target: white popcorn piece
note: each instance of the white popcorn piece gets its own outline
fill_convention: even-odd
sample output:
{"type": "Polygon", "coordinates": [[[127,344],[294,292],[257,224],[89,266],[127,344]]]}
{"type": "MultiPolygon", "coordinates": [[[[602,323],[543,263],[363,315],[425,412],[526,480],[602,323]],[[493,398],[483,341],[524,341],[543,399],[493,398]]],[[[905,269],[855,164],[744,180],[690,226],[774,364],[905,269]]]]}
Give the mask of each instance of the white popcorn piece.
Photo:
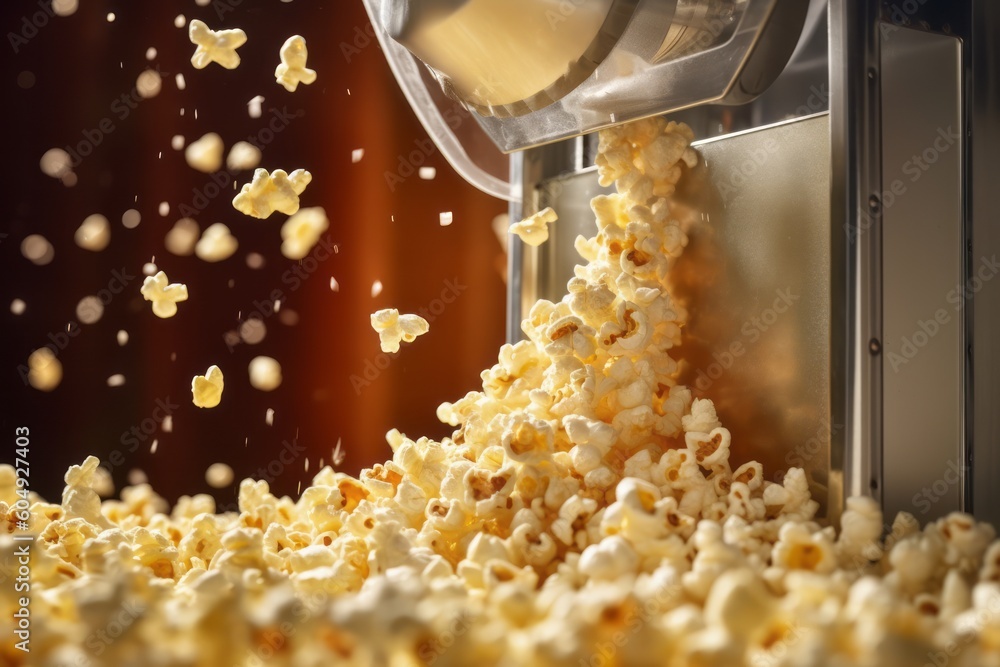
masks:
{"type": "Polygon", "coordinates": [[[195,245],[194,252],[198,258],[208,262],[218,262],[229,258],[235,253],[238,247],[238,241],[231,233],[228,227],[222,223],[214,223],[204,230],[200,238],[195,245]]]}
{"type": "Polygon", "coordinates": [[[27,379],[32,387],[40,391],[49,392],[57,388],[63,378],[63,369],[61,363],[49,347],[43,347],[32,352],[28,359],[28,372],[27,379]]]}
{"type": "Polygon", "coordinates": [[[429,331],[429,325],[426,320],[417,315],[408,314],[400,315],[397,309],[383,309],[371,314],[371,326],[378,333],[382,352],[395,353],[399,351],[401,342],[412,342],[419,336],[425,334],[429,331]]]}
{"type": "Polygon", "coordinates": [[[93,214],[84,219],[81,225],[76,231],[74,235],[74,239],[77,245],[84,249],[96,252],[103,250],[109,245],[111,232],[109,221],[105,216],[98,214],[93,214]]]}
{"type": "Polygon", "coordinates": [[[170,284],[165,272],[160,271],[154,275],[146,277],[140,291],[145,300],[152,302],[152,311],[158,318],[172,318],[178,312],[177,303],[188,299],[188,289],[186,285],[179,283],[170,284]]]}
{"type": "Polygon", "coordinates": [[[215,173],[222,167],[225,147],[221,136],[214,132],[210,132],[184,147],[184,155],[187,163],[191,168],[204,173],[215,173]]]}
{"type": "Polygon", "coordinates": [[[329,221],[324,209],[321,207],[301,208],[283,224],[281,230],[282,243],[281,250],[282,254],[289,259],[297,260],[306,257],[319,240],[321,236],[329,227],[329,221]]]}
{"type": "Polygon", "coordinates": [[[280,58],[281,62],[274,71],[277,82],[290,92],[294,92],[300,83],[308,85],[316,81],[317,75],[315,71],[306,67],[306,63],[308,54],[305,39],[297,34],[286,40],[280,50],[280,58]]]}
{"type": "Polygon", "coordinates": [[[226,165],[229,170],[236,171],[255,169],[260,163],[262,156],[261,150],[255,145],[245,141],[236,142],[231,148],[226,159],[226,165]]]}
{"type": "Polygon", "coordinates": [[[693,454],[696,462],[703,467],[710,467],[724,460],[728,459],[731,440],[730,432],[725,427],[718,427],[707,433],[691,432],[685,433],[685,441],[689,451],[693,454]]]}
{"type": "Polygon", "coordinates": [[[519,222],[511,224],[509,232],[516,235],[525,243],[532,246],[539,246],[549,238],[548,224],[556,221],[559,218],[552,208],[548,207],[529,217],[519,222]]]}
{"type": "Polygon", "coordinates": [[[250,383],[254,388],[263,391],[272,391],[276,389],[281,385],[282,379],[281,367],[278,361],[270,357],[264,356],[256,356],[250,362],[248,368],[250,383]]]}
{"type": "Polygon", "coordinates": [[[180,256],[188,256],[194,253],[200,234],[200,230],[197,223],[193,219],[187,218],[182,218],[177,221],[165,237],[164,242],[166,249],[173,254],[180,256]]]}
{"type": "Polygon", "coordinates": [[[194,19],[189,24],[189,39],[197,47],[191,59],[192,65],[197,69],[203,69],[213,62],[227,69],[235,69],[240,63],[240,57],[235,51],[247,41],[246,33],[240,29],[230,29],[215,31],[211,30],[204,22],[194,19]]]}
{"type": "Polygon", "coordinates": [[[211,365],[204,376],[195,376],[192,380],[192,401],[198,408],[212,408],[218,406],[221,401],[224,385],[223,373],[218,366],[211,365]]]}
{"type": "Polygon", "coordinates": [[[279,169],[270,174],[266,169],[258,168],[254,173],[252,181],[244,185],[232,202],[235,209],[249,216],[263,219],[268,217],[276,211],[291,216],[299,210],[299,197],[312,179],[312,174],[302,169],[296,169],[291,174],[279,169]]]}

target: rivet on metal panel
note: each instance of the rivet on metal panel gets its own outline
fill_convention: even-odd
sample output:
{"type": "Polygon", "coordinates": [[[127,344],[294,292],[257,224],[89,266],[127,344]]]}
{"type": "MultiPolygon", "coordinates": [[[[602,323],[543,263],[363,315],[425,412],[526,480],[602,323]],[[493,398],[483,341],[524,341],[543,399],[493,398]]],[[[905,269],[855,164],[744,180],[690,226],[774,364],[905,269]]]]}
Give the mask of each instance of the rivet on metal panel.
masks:
{"type": "Polygon", "coordinates": [[[881,204],[880,198],[876,193],[870,196],[868,201],[869,209],[872,213],[876,214],[880,212],[881,204]]]}
{"type": "Polygon", "coordinates": [[[878,339],[872,338],[869,343],[869,350],[872,355],[876,355],[880,354],[881,350],[881,345],[878,339]]]}

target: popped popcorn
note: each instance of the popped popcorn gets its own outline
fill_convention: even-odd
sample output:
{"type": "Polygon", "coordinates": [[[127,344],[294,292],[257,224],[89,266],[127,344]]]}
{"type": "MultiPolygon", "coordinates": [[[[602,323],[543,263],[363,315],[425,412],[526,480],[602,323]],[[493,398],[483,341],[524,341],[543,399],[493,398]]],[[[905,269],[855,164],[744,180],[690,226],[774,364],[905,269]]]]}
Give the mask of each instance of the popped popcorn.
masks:
{"type": "Polygon", "coordinates": [[[178,311],[177,303],[188,299],[188,290],[186,285],[178,283],[170,284],[165,272],[159,271],[155,275],[146,277],[140,291],[145,300],[152,302],[152,312],[159,318],[169,318],[174,316],[178,311]]]}
{"type": "Polygon", "coordinates": [[[283,224],[281,230],[282,243],[281,250],[282,254],[289,259],[297,260],[306,257],[319,240],[321,236],[329,227],[329,222],[325,210],[321,207],[301,208],[283,224]]]}
{"type": "Polygon", "coordinates": [[[232,146],[226,159],[226,165],[229,170],[236,171],[247,170],[256,168],[259,164],[262,156],[261,150],[251,143],[245,141],[241,141],[236,143],[232,146]]]}
{"type": "Polygon", "coordinates": [[[78,246],[87,250],[98,252],[106,248],[110,242],[110,226],[109,222],[105,216],[98,214],[94,214],[87,217],[76,231],[74,235],[74,239],[78,246]]]}
{"type": "Polygon", "coordinates": [[[274,71],[277,82],[290,92],[294,92],[300,83],[308,85],[316,81],[317,75],[315,71],[306,67],[306,63],[308,54],[305,39],[297,34],[286,40],[280,49],[280,58],[281,62],[274,71]]]}
{"type": "Polygon", "coordinates": [[[246,33],[240,29],[232,29],[213,31],[202,21],[195,19],[189,23],[189,39],[197,47],[191,58],[192,65],[197,69],[203,69],[213,62],[227,69],[235,69],[240,63],[240,57],[235,50],[247,42],[246,33]]]}
{"type": "Polygon", "coordinates": [[[215,407],[220,404],[224,386],[224,379],[222,371],[215,365],[211,365],[204,376],[195,376],[192,380],[192,401],[198,408],[210,408],[215,407]]]}
{"type": "Polygon", "coordinates": [[[194,253],[196,245],[198,241],[200,232],[197,222],[190,218],[181,218],[172,227],[165,237],[164,244],[167,250],[172,253],[179,256],[188,256],[194,253]]]}
{"type": "MultiPolygon", "coordinates": [[[[712,402],[677,384],[679,332],[687,316],[671,295],[669,273],[686,240],[669,207],[674,189],[697,159],[687,127],[654,118],[601,132],[599,177],[619,193],[593,200],[598,235],[577,243],[587,263],[578,266],[563,301],[537,303],[521,326],[527,339],[501,348],[496,365],[482,372],[482,389],[440,406],[437,416],[455,429],[449,438],[411,438],[394,429],[385,436],[393,457],[353,477],[323,466],[297,498],[275,497],[266,481],[242,480],[237,511],[217,513],[211,496],[182,497],[172,510],[137,476],[116,500],[100,501],[109,484],[94,456],[68,470],[61,504],[33,500],[32,657],[39,664],[202,666],[219,665],[578,665],[582,664],[825,667],[943,664],[972,667],[1000,664],[1000,544],[993,529],[957,512],[922,528],[912,515],[900,514],[885,538],[879,505],[867,497],[848,500],[839,532],[820,524],[804,470],[792,467],[779,484],[768,481],[760,462],[733,460],[731,448],[740,435],[725,428],[712,402]],[[134,609],[128,630],[96,652],[88,642],[124,609],[134,609]]],[[[371,316],[385,350],[426,331],[427,323],[390,309],[371,316]]],[[[12,466],[0,468],[0,562],[13,559],[12,520],[17,488],[12,466]]],[[[192,384],[195,405],[217,405],[223,388],[222,372],[215,366],[192,384]]],[[[12,613],[1,617],[0,654],[18,661],[12,613]]],[[[232,485],[233,470],[219,463],[205,473],[212,485],[232,485]]],[[[14,608],[11,587],[0,587],[0,608],[14,608]]],[[[338,439],[333,465],[345,456],[338,439]]],[[[35,353],[56,360],[46,347],[35,353]]]]}
{"type": "Polygon", "coordinates": [[[281,366],[275,359],[265,356],[256,356],[250,362],[248,368],[250,382],[251,386],[262,391],[272,391],[280,386],[282,379],[281,366]]]}
{"type": "Polygon", "coordinates": [[[529,217],[521,221],[511,225],[509,231],[517,236],[525,243],[532,246],[539,246],[549,238],[548,224],[556,221],[558,217],[554,210],[550,206],[529,217]]]}
{"type": "Polygon", "coordinates": [[[397,309],[383,309],[371,314],[371,325],[379,335],[382,352],[393,353],[399,352],[401,342],[412,342],[419,336],[429,332],[429,325],[426,320],[417,315],[408,314],[400,315],[397,309]]]}
{"type": "Polygon", "coordinates": [[[51,350],[47,346],[34,351],[29,355],[27,381],[36,389],[47,392],[53,391],[60,384],[63,374],[62,364],[51,350]]]}
{"type": "Polygon", "coordinates": [[[233,201],[234,208],[248,216],[259,218],[267,218],[276,211],[290,215],[299,211],[299,197],[313,178],[310,172],[300,169],[294,170],[291,174],[279,169],[271,173],[261,167],[254,171],[253,181],[244,185],[233,201]]]}
{"type": "Polygon", "coordinates": [[[223,164],[224,143],[220,135],[211,131],[185,147],[184,152],[185,159],[190,167],[204,173],[213,173],[219,170],[223,164]]]}
{"type": "Polygon", "coordinates": [[[197,257],[208,262],[217,262],[225,260],[234,254],[238,247],[238,241],[231,233],[228,227],[222,223],[214,223],[203,231],[201,237],[194,246],[194,251],[197,257]]]}

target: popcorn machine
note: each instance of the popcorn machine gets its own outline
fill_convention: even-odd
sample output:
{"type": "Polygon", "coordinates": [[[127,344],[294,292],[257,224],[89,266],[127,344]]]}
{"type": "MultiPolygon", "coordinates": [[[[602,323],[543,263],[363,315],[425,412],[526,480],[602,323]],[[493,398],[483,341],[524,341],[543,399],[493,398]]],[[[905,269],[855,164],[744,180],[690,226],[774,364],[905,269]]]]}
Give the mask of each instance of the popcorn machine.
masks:
{"type": "Polygon", "coordinates": [[[998,198],[993,155],[1000,146],[1000,88],[995,84],[1000,57],[989,43],[1000,27],[1000,9],[986,0],[859,0],[364,0],[383,50],[414,110],[447,160],[476,187],[509,201],[512,222],[551,205],[560,216],[546,245],[532,249],[511,238],[508,278],[508,338],[518,339],[520,321],[537,298],[560,300],[577,261],[573,238],[594,233],[589,198],[602,192],[593,164],[599,129],[665,112],[693,127],[702,161],[679,197],[695,217],[674,297],[693,306],[683,344],[690,363],[679,380],[713,400],[732,431],[738,457],[759,459],[770,469],[803,467],[830,520],[836,521],[848,495],[869,494],[880,500],[887,515],[906,510],[923,522],[960,509],[1000,523],[1000,421],[1000,341],[992,329],[1000,314],[998,198]]]}

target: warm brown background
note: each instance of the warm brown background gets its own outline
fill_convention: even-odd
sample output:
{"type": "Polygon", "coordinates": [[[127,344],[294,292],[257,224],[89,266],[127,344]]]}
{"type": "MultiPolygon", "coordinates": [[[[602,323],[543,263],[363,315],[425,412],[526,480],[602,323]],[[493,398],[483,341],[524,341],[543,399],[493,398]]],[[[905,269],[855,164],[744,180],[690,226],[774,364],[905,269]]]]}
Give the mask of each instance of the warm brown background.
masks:
{"type": "MultiPolygon", "coordinates": [[[[340,437],[348,457],[341,467],[351,473],[391,455],[383,436],[393,426],[411,435],[443,436],[450,430],[435,420],[435,406],[477,387],[481,369],[491,364],[503,339],[504,287],[498,265],[502,250],[489,224],[506,206],[473,189],[453,173],[438,154],[427,158],[438,174],[432,182],[412,176],[391,192],[385,178],[425,135],[396,85],[376,43],[364,35],[368,21],[360,1],[217,0],[213,3],[82,0],[74,16],[51,18],[15,53],[8,33],[22,34],[24,18],[42,10],[35,2],[4,3],[0,20],[3,31],[3,206],[0,222],[0,321],[2,328],[0,462],[12,461],[16,425],[32,429],[32,488],[54,499],[67,466],[91,454],[105,456],[121,446],[122,434],[152,415],[158,398],[177,402],[173,432],[151,435],[114,473],[119,487],[132,467],[144,470],[156,489],[173,501],[180,494],[210,491],[202,473],[214,461],[228,462],[241,480],[275,459],[283,441],[296,437],[308,450],[310,474],[301,457],[278,476],[272,487],[292,495],[300,481],[305,485],[340,437]],[[220,132],[228,147],[265,127],[271,107],[303,112],[265,148],[262,167],[308,169],[315,175],[302,204],[325,207],[331,220],[330,238],[340,250],[293,293],[280,277],[294,264],[279,253],[281,213],[265,221],[243,217],[230,206],[231,193],[218,196],[197,218],[203,228],[216,221],[228,224],[241,243],[236,255],[217,265],[171,255],[163,247],[164,234],[210,177],[190,169],[169,143],[175,133],[192,141],[208,131],[220,132]],[[100,323],[88,325],[58,354],[66,372],[61,386],[49,395],[24,386],[16,367],[75,318],[76,302],[106,286],[114,270],[123,268],[136,278],[109,304],[100,323]],[[381,354],[368,314],[385,306],[411,313],[428,306],[454,278],[468,289],[433,322],[430,333],[404,349],[359,396],[350,382],[381,354]],[[187,30],[173,26],[179,13],[206,21],[211,28],[240,27],[249,34],[238,70],[192,68],[187,30]],[[39,171],[39,158],[47,149],[75,143],[109,117],[116,128],[75,171],[80,182],[69,188],[39,171]],[[291,327],[270,316],[265,341],[228,351],[222,336],[277,287],[287,295],[281,309],[298,312],[299,322],[291,327]],[[140,298],[141,266],[153,256],[172,281],[186,282],[192,295],[174,319],[158,320],[140,298]],[[318,82],[288,94],[272,77],[282,41],[294,33],[305,36],[318,82]],[[149,64],[166,73],[162,92],[120,120],[110,108],[149,64]],[[222,405],[201,411],[190,403],[190,379],[214,363],[227,375],[222,405]],[[90,213],[102,213],[112,221],[112,245],[98,254],[74,245],[73,231],[90,213]],[[284,384],[272,394],[251,389],[247,380],[246,363],[258,353],[276,357],[284,368],[284,384]],[[39,268],[20,256],[20,241],[30,233],[44,234],[55,247],[55,262],[39,268]],[[120,224],[122,212],[133,206],[142,213],[142,223],[131,231],[120,224]],[[245,103],[259,93],[265,97],[263,118],[249,118],[245,103]],[[244,262],[248,251],[264,254],[266,267],[254,271],[244,262]],[[14,297],[27,301],[27,312],[17,318],[8,309],[14,297]],[[105,379],[116,372],[126,375],[126,386],[109,389],[105,379]],[[120,328],[129,331],[130,343],[119,348],[114,337],[120,328]],[[440,211],[453,211],[454,225],[439,226],[440,211]],[[370,286],[378,278],[385,286],[381,295],[372,299],[370,286]],[[173,74],[184,73],[187,89],[177,90],[173,74]],[[273,427],[264,425],[268,406],[277,411],[273,427]],[[161,200],[172,206],[166,219],[156,212],[161,200]],[[365,150],[362,162],[352,165],[351,152],[365,150]],[[144,58],[149,46],[159,51],[152,64],[144,58]],[[340,293],[330,291],[330,276],[340,281],[340,293]],[[159,440],[157,453],[148,452],[153,437],[159,440]]],[[[233,488],[215,492],[222,505],[234,502],[233,488]]]]}

